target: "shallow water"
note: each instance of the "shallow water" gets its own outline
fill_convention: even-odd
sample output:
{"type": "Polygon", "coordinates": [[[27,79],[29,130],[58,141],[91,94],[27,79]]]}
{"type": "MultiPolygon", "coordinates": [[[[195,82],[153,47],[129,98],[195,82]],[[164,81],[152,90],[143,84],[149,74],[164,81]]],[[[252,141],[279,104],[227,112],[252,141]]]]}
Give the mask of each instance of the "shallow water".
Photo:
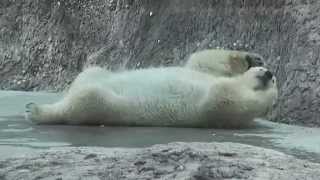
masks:
{"type": "Polygon", "coordinates": [[[307,159],[316,162],[320,162],[320,129],[316,128],[308,128],[274,123],[262,120],[256,120],[256,128],[237,130],[174,128],[128,127],[96,127],[74,126],[37,126],[25,120],[23,116],[25,108],[25,104],[30,102],[43,103],[53,102],[61,96],[60,94],[46,93],[36,92],[38,93],[7,91],[0,91],[0,158],[23,156],[35,153],[39,150],[53,147],[74,146],[93,146],[116,147],[144,147],[156,144],[180,141],[187,142],[210,142],[214,141],[221,142],[235,142],[263,147],[269,148],[290,154],[302,159],[307,159]]]}

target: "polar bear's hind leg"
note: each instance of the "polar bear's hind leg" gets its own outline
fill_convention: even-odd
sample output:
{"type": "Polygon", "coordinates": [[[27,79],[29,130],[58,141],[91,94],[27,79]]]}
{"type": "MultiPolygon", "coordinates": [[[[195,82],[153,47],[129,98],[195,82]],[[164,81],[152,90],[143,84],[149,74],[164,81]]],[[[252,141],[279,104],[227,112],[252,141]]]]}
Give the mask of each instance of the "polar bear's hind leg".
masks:
{"type": "Polygon", "coordinates": [[[60,105],[62,103],[60,102],[52,104],[39,105],[35,103],[30,103],[26,104],[26,119],[31,121],[37,124],[56,124],[60,123],[62,124],[64,123],[61,115],[62,113],[60,105]]]}
{"type": "Polygon", "coordinates": [[[108,90],[104,90],[100,88],[95,86],[85,87],[77,90],[77,93],[73,94],[68,94],[60,101],[56,103],[52,104],[38,105],[34,103],[30,103],[26,105],[27,111],[27,118],[37,124],[78,124],[99,125],[103,124],[110,116],[114,117],[113,107],[120,102],[120,98],[117,98],[112,92],[108,90]]]}
{"type": "Polygon", "coordinates": [[[111,108],[112,100],[111,93],[107,93],[108,90],[103,91],[103,90],[96,87],[87,87],[82,89],[81,89],[75,94],[71,94],[66,98],[67,106],[67,111],[66,115],[68,118],[68,124],[101,124],[109,115],[108,111],[110,111],[112,107],[111,108]]]}

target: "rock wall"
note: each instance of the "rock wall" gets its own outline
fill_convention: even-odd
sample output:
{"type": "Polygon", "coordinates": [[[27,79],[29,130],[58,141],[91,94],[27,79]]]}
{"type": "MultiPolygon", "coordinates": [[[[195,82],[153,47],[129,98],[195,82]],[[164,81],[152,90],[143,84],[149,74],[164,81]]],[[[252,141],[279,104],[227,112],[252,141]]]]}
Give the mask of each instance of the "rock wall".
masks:
{"type": "Polygon", "coordinates": [[[66,1],[50,0],[0,0],[0,88],[18,90],[60,90],[67,86],[83,67],[89,64],[97,64],[106,66],[111,69],[139,68],[163,65],[167,66],[180,64],[184,62],[190,53],[207,48],[223,48],[245,50],[259,53],[265,57],[269,68],[273,69],[279,80],[280,92],[279,100],[271,116],[273,120],[282,122],[300,124],[310,126],[320,125],[320,79],[319,59],[320,29],[320,4],[315,0],[160,0],[70,0],[66,1]]]}

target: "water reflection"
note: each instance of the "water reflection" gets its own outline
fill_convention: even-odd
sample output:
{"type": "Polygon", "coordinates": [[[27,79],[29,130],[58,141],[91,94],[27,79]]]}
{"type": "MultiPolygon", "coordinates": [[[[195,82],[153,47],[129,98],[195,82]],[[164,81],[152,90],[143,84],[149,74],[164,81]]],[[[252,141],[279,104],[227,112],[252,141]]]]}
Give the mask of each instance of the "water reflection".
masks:
{"type": "Polygon", "coordinates": [[[161,144],[173,142],[234,142],[274,149],[305,159],[320,162],[320,145],[314,137],[320,134],[319,129],[317,132],[305,131],[306,128],[296,127],[290,127],[297,132],[293,133],[284,128],[281,128],[281,125],[263,121],[257,121],[257,128],[237,130],[205,129],[181,128],[129,127],[113,127],[59,126],[35,126],[23,119],[23,117],[6,117],[7,121],[0,121],[0,146],[6,145],[11,147],[13,146],[26,148],[28,147],[34,149],[67,146],[92,146],[115,147],[145,147],[157,144],[161,144]],[[304,141],[299,140],[298,136],[304,137],[304,141]],[[277,125],[278,129],[272,127],[277,125]],[[309,132],[307,137],[305,132],[309,132]]]}

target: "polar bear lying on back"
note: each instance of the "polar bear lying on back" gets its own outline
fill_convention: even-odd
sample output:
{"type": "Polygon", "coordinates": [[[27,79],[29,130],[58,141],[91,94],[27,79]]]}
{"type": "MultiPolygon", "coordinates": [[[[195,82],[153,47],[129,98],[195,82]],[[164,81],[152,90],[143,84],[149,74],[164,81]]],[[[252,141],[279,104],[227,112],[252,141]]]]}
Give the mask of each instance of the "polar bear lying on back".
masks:
{"type": "Polygon", "coordinates": [[[232,77],[216,76],[206,72],[192,68],[182,67],[153,68],[119,72],[111,72],[98,67],[94,67],[86,70],[78,75],[65,97],[61,100],[53,104],[38,105],[31,103],[27,105],[28,114],[27,118],[35,123],[40,124],[104,125],[130,126],[160,126],[183,127],[205,127],[234,128],[243,127],[249,125],[255,117],[263,117],[267,111],[271,108],[273,102],[277,96],[277,91],[275,77],[266,69],[262,67],[253,67],[242,74],[232,77]]]}

